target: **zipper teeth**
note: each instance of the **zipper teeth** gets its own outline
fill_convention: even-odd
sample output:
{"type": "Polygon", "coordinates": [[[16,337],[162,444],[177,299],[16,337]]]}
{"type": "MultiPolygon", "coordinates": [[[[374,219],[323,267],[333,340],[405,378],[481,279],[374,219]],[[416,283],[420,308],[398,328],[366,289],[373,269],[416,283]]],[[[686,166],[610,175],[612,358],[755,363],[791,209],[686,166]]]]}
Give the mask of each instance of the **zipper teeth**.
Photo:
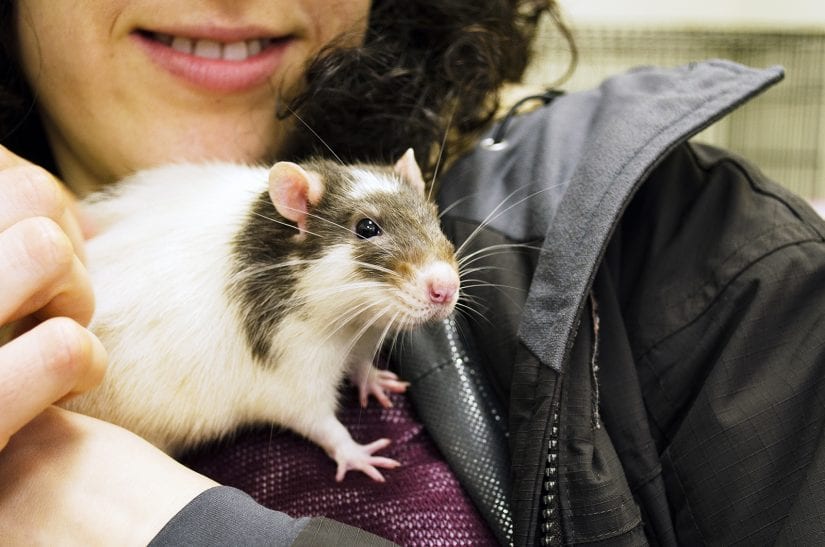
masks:
{"type": "MultiPolygon", "coordinates": [[[[562,535],[558,493],[558,479],[559,471],[558,467],[559,445],[559,407],[555,405],[551,418],[551,427],[547,449],[541,499],[541,534],[540,545],[545,546],[562,546],[562,535]]],[[[591,378],[593,385],[592,413],[593,427],[598,430],[601,426],[599,417],[598,364],[598,358],[600,327],[600,318],[598,312],[598,305],[592,290],[590,294],[591,314],[593,329],[593,346],[591,364],[591,378]]],[[[558,385],[556,391],[556,401],[560,401],[561,393],[558,385]]]]}
{"type": "Polygon", "coordinates": [[[556,546],[561,545],[561,534],[558,501],[558,450],[559,416],[558,410],[555,410],[552,415],[550,437],[548,445],[541,500],[541,538],[540,542],[542,546],[556,546]]]}

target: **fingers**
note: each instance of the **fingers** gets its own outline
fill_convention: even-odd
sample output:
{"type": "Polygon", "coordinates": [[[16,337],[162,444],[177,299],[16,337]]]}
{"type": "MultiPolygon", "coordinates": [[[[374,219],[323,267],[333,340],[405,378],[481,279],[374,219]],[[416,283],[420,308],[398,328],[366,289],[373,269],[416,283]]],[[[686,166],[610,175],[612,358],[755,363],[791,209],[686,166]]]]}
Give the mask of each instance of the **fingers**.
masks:
{"type": "Polygon", "coordinates": [[[101,380],[106,363],[106,352],[96,337],[84,327],[91,320],[94,302],[90,279],[81,261],[83,250],[83,234],[73,211],[74,200],[62,184],[46,171],[18,157],[0,145],[0,293],[0,393],[0,450],[12,434],[54,402],[94,386],[101,380]],[[18,336],[7,341],[8,333],[18,336]]]}
{"type": "Polygon", "coordinates": [[[82,259],[84,258],[84,235],[77,218],[78,212],[73,199],[63,185],[42,168],[29,164],[20,164],[3,168],[3,157],[0,153],[0,196],[4,196],[0,203],[0,232],[25,218],[34,217],[52,218],[68,237],[76,254],[82,259]]]}
{"type": "Polygon", "coordinates": [[[83,235],[74,211],[74,199],[60,182],[43,169],[28,162],[0,146],[0,285],[4,290],[0,297],[0,326],[36,311],[40,319],[64,315],[84,324],[90,320],[94,303],[89,280],[80,262],[83,257],[83,235]]]}
{"type": "Polygon", "coordinates": [[[0,324],[12,321],[35,312],[42,318],[63,316],[72,318],[85,325],[90,321],[94,306],[94,299],[90,280],[86,271],[75,254],[71,243],[59,225],[49,218],[36,217],[23,219],[0,233],[0,279],[6,290],[0,299],[0,324]]]}
{"type": "Polygon", "coordinates": [[[47,406],[67,396],[84,391],[96,385],[101,381],[106,366],[107,354],[97,338],[79,324],[69,318],[57,317],[40,324],[0,348],[0,441],[0,449],[5,446],[12,434],[40,413],[47,406]]]}

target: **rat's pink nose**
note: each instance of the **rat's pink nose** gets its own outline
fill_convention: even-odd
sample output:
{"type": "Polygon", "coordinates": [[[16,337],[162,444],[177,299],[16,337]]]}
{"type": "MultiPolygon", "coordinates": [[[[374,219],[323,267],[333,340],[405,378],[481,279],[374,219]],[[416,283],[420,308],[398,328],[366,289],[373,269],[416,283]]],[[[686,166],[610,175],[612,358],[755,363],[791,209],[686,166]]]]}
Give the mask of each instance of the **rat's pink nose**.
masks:
{"type": "Polygon", "coordinates": [[[421,281],[423,281],[423,287],[426,291],[427,297],[431,303],[440,305],[447,304],[452,304],[459,290],[460,284],[460,280],[458,274],[453,266],[443,261],[438,261],[429,265],[422,273],[421,281]]]}
{"type": "Polygon", "coordinates": [[[441,304],[451,301],[457,290],[457,285],[455,284],[432,282],[429,287],[429,297],[432,303],[441,304]]]}

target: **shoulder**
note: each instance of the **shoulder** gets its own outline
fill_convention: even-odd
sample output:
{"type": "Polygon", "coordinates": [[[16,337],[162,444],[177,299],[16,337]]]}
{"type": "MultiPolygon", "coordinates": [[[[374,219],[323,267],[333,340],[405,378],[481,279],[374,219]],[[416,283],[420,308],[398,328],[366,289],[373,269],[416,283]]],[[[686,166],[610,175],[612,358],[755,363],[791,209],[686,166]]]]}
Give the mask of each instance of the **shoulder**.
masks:
{"type": "Polygon", "coordinates": [[[825,222],[803,201],[780,187],[744,160],[721,150],[695,144],[682,144],[668,154],[648,176],[622,216],[608,250],[602,273],[608,273],[616,295],[623,325],[605,321],[601,330],[625,333],[652,433],[660,449],[665,483],[681,485],[668,493],[671,508],[690,517],[677,523],[681,538],[702,536],[708,543],[773,542],[806,528],[799,514],[810,514],[812,498],[797,494],[812,487],[811,470],[820,464],[819,424],[825,419],[817,398],[823,387],[825,301],[825,222]],[[758,500],[753,503],[730,503],[720,508],[719,497],[730,500],[758,500]],[[744,523],[738,527],[723,526],[724,521],[744,523]],[[734,469],[738,472],[719,474],[718,469],[734,469]],[[765,488],[781,482],[785,489],[765,488]]]}
{"type": "MultiPolygon", "coordinates": [[[[798,306],[806,305],[805,289],[815,278],[825,282],[825,221],[803,200],[769,179],[757,168],[734,154],[702,144],[685,143],[670,152],[646,178],[621,218],[613,241],[621,246],[621,266],[628,319],[638,336],[638,350],[642,352],[705,315],[717,313],[732,299],[753,298],[764,305],[785,293],[788,306],[796,293],[798,306]]],[[[809,292],[812,302],[817,294],[809,292]]]]}

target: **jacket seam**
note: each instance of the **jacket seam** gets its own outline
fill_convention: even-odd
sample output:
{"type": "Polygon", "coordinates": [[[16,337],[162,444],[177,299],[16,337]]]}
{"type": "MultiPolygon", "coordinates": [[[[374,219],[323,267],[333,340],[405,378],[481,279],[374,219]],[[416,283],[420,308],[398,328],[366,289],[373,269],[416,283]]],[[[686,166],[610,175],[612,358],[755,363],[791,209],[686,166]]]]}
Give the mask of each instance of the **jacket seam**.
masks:
{"type": "Polygon", "coordinates": [[[722,284],[716,294],[701,311],[688,321],[668,334],[654,342],[646,349],[638,354],[636,359],[639,360],[645,359],[651,352],[659,347],[663,343],[676,336],[689,327],[710,311],[732,284],[749,270],[764,260],[788,248],[811,243],[824,243],[819,239],[812,238],[809,239],[793,241],[775,248],[761,255],[746,265],[729,278],[726,282],[722,284]]]}

